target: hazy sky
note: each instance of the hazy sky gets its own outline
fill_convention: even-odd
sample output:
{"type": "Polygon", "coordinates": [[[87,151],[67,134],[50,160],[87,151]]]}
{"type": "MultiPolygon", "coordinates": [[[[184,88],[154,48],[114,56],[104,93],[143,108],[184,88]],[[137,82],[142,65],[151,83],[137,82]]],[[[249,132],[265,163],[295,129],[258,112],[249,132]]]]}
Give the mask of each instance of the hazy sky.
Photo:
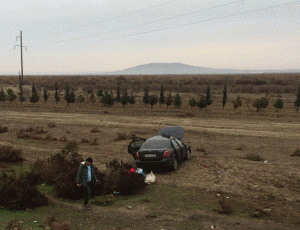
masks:
{"type": "Polygon", "coordinates": [[[300,69],[300,1],[284,0],[183,0],[84,0],[0,0],[0,74],[18,74],[20,70],[20,47],[14,45],[20,45],[20,30],[23,34],[24,58],[24,74],[100,72],[120,70],[143,64],[161,62],[169,63],[176,62],[197,66],[214,68],[255,69],[300,69]]]}

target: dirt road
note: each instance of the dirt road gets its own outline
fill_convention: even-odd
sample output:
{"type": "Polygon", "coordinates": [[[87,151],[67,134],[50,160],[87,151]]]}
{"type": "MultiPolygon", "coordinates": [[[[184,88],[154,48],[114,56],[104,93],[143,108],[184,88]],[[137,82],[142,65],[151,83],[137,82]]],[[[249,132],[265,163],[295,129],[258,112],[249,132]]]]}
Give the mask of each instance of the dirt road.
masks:
{"type": "Polygon", "coordinates": [[[138,127],[151,128],[156,129],[159,127],[166,125],[176,125],[183,126],[188,133],[188,131],[207,132],[229,135],[236,135],[285,138],[291,138],[300,140],[300,124],[297,122],[284,122],[262,121],[237,120],[225,119],[204,119],[200,120],[196,118],[169,118],[171,117],[164,118],[162,117],[156,118],[124,116],[120,115],[116,116],[99,114],[99,115],[56,113],[27,112],[0,111],[1,118],[5,121],[24,123],[28,122],[30,123],[51,122],[59,124],[80,125],[110,126],[130,128],[138,127]]]}

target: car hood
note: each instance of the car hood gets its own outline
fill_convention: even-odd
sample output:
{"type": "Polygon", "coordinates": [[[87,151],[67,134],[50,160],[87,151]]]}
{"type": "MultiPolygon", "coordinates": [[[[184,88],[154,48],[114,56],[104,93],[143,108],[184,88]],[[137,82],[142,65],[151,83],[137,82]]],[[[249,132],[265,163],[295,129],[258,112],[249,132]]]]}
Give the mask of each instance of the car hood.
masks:
{"type": "Polygon", "coordinates": [[[163,134],[169,135],[174,137],[178,137],[182,140],[183,140],[184,134],[184,129],[182,127],[178,126],[167,126],[163,127],[159,132],[158,135],[163,136],[163,134]]]}

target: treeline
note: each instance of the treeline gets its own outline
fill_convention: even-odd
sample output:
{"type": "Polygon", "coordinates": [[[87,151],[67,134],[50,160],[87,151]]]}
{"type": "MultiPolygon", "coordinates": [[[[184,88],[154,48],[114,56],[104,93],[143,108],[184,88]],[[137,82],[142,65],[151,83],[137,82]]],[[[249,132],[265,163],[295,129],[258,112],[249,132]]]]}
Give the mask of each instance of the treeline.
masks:
{"type": "MultiPolygon", "coordinates": [[[[23,85],[31,85],[35,84],[38,90],[44,88],[53,91],[56,82],[60,86],[64,86],[70,82],[77,87],[79,87],[86,91],[91,88],[97,89],[100,88],[105,89],[108,91],[116,91],[117,87],[117,82],[121,83],[123,88],[130,89],[135,92],[140,92],[144,90],[144,86],[148,84],[152,91],[159,91],[161,86],[164,85],[166,91],[176,92],[180,93],[199,92],[205,93],[208,83],[212,89],[221,92],[225,81],[227,81],[230,88],[230,92],[240,94],[249,93],[251,94],[256,93],[258,94],[272,92],[272,93],[281,94],[293,93],[297,91],[297,86],[299,82],[299,74],[287,73],[285,74],[256,74],[234,75],[152,75],[124,76],[120,75],[116,76],[61,76],[25,76],[23,80],[23,85]]],[[[19,78],[16,76],[0,76],[0,85],[12,86],[19,84],[19,78]]]]}
{"type": "MultiPolygon", "coordinates": [[[[97,102],[102,104],[106,107],[112,107],[115,103],[120,104],[125,108],[126,105],[130,104],[131,106],[136,103],[136,97],[131,89],[130,93],[126,87],[121,89],[121,83],[119,82],[115,91],[116,95],[115,96],[112,90],[108,91],[101,88],[96,89],[92,88],[88,89],[85,91],[80,91],[76,93],[74,88],[70,87],[68,83],[66,85],[63,94],[62,90],[56,82],[54,88],[53,98],[56,104],[60,102],[62,98],[66,101],[67,105],[77,102],[79,103],[90,102],[94,104],[97,102]]],[[[176,108],[180,108],[182,105],[182,96],[178,93],[167,92],[163,84],[161,85],[159,93],[155,91],[150,92],[147,84],[144,88],[144,93],[142,99],[142,103],[146,105],[150,105],[152,110],[155,105],[159,103],[161,106],[165,104],[167,108],[172,105],[176,108]]],[[[22,103],[28,99],[32,104],[37,103],[42,100],[45,104],[51,96],[48,89],[43,88],[42,99],[34,83],[31,88],[31,96],[26,97],[23,90],[23,85],[20,83],[18,97],[15,93],[10,87],[5,92],[3,88],[1,88],[0,95],[0,102],[8,101],[12,103],[18,98],[21,103],[22,103]]],[[[269,103],[269,92],[267,92],[265,97],[256,98],[253,102],[251,98],[242,98],[238,94],[237,99],[231,100],[234,110],[243,105],[243,100],[249,110],[251,105],[256,108],[257,113],[258,112],[268,107],[269,103]]],[[[205,93],[199,93],[197,98],[192,97],[188,99],[188,105],[191,107],[197,107],[201,110],[210,106],[213,102],[211,95],[211,87],[208,83],[205,93]]],[[[223,109],[224,109],[227,103],[228,89],[228,83],[226,80],[223,84],[222,97],[222,101],[221,101],[223,109]]],[[[278,97],[273,105],[273,107],[277,110],[283,109],[284,103],[282,98],[279,94],[278,97]]],[[[300,85],[299,85],[297,93],[294,104],[298,113],[300,106],[300,85]]]]}

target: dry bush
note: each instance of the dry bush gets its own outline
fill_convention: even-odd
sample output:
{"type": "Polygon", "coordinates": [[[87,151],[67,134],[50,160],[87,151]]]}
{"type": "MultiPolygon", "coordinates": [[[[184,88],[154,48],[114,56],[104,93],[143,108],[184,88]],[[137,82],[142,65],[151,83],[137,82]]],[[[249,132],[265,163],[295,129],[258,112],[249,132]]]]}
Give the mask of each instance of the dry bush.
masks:
{"type": "Polygon", "coordinates": [[[246,154],[245,159],[253,161],[264,161],[264,157],[263,159],[259,154],[246,154]]]}
{"type": "Polygon", "coordinates": [[[60,138],[59,141],[62,142],[67,142],[68,141],[66,137],[67,136],[64,136],[60,138]]]}
{"type": "Polygon", "coordinates": [[[44,130],[43,127],[38,127],[40,126],[36,127],[29,127],[23,130],[26,132],[31,132],[35,134],[43,134],[48,132],[44,130]]]}
{"type": "Polygon", "coordinates": [[[56,124],[54,123],[48,123],[48,127],[52,128],[56,127],[56,124]]]}
{"type": "Polygon", "coordinates": [[[71,230],[72,228],[71,229],[71,224],[69,222],[65,221],[60,221],[55,218],[53,214],[52,216],[48,217],[45,222],[43,228],[43,229],[60,230],[71,230]]]}
{"type": "Polygon", "coordinates": [[[81,141],[81,143],[91,143],[91,141],[90,140],[86,138],[82,138],[81,141]]]}
{"type": "Polygon", "coordinates": [[[43,140],[49,142],[57,141],[57,138],[54,138],[49,134],[44,138],[38,135],[41,134],[47,133],[47,131],[45,131],[41,128],[35,129],[29,128],[27,129],[20,129],[17,133],[17,138],[27,140],[27,139],[34,140],[43,140]]]}
{"type": "Polygon", "coordinates": [[[296,156],[300,157],[300,149],[298,147],[293,154],[290,156],[296,156]]]}
{"type": "Polygon", "coordinates": [[[42,129],[44,128],[40,127],[34,128],[30,127],[26,129],[20,129],[17,133],[17,138],[21,139],[25,139],[42,140],[42,138],[37,136],[37,135],[42,134],[44,134],[48,132],[42,129]]]}
{"type": "MultiPolygon", "coordinates": [[[[52,156],[45,160],[38,160],[34,163],[32,171],[33,176],[39,177],[39,180],[48,184],[53,185],[57,196],[62,198],[74,200],[80,199],[84,197],[84,194],[82,188],[76,186],[75,181],[77,174],[78,169],[83,159],[78,153],[78,147],[76,142],[69,142],[60,152],[52,156]]],[[[101,180],[102,174],[95,167],[95,173],[99,180],[101,180]]],[[[101,189],[97,188],[98,189],[91,189],[94,191],[93,195],[97,195],[101,194],[101,189]]]]}
{"type": "Polygon", "coordinates": [[[29,127],[23,130],[26,132],[33,132],[34,130],[34,128],[33,127],[29,127]]]}
{"type": "Polygon", "coordinates": [[[8,132],[8,127],[6,126],[0,126],[0,133],[3,133],[8,132]]]}
{"type": "Polygon", "coordinates": [[[3,162],[17,162],[24,161],[24,159],[22,155],[22,150],[20,149],[13,149],[13,147],[11,146],[3,145],[5,146],[0,146],[0,161],[3,162]]]}
{"type": "Polygon", "coordinates": [[[32,135],[30,138],[30,139],[35,140],[42,140],[44,139],[40,136],[36,135],[32,135]]]}
{"type": "Polygon", "coordinates": [[[220,207],[219,213],[228,214],[234,213],[233,212],[232,204],[229,199],[225,198],[225,196],[223,196],[219,202],[218,202],[220,206],[220,207]]]}
{"type": "Polygon", "coordinates": [[[94,140],[89,144],[94,145],[98,145],[98,138],[94,138],[94,140]]]}
{"type": "Polygon", "coordinates": [[[111,194],[114,192],[119,192],[119,194],[124,195],[130,195],[135,194],[141,192],[144,188],[145,186],[144,179],[140,174],[136,173],[128,173],[127,170],[132,167],[132,166],[128,164],[124,164],[123,162],[118,162],[118,160],[114,159],[114,160],[108,163],[107,166],[102,182],[103,190],[103,194],[111,194]]]}
{"type": "Polygon", "coordinates": [[[24,131],[26,130],[20,129],[17,133],[17,138],[22,139],[30,139],[32,136],[33,135],[24,131]]]}
{"type": "Polygon", "coordinates": [[[37,134],[44,134],[48,132],[44,130],[43,127],[36,127],[38,128],[34,130],[34,133],[37,134]]]}
{"type": "Polygon", "coordinates": [[[15,220],[8,221],[5,228],[7,230],[22,230],[24,229],[22,225],[22,224],[19,223],[18,219],[13,219],[15,220]]]}
{"type": "Polygon", "coordinates": [[[100,133],[101,131],[97,128],[93,128],[91,131],[91,133],[100,133]]]}
{"type": "Polygon", "coordinates": [[[194,113],[188,112],[187,113],[181,114],[178,116],[181,117],[192,118],[196,115],[194,113]]]}
{"type": "Polygon", "coordinates": [[[53,138],[49,133],[44,139],[44,141],[50,142],[57,141],[57,138],[53,138]]]}
{"type": "Polygon", "coordinates": [[[0,177],[0,206],[1,206],[10,210],[24,210],[44,206],[48,204],[48,200],[44,195],[40,193],[36,187],[32,185],[31,181],[29,179],[30,177],[26,174],[18,176],[14,175],[14,174],[10,176],[4,173],[0,177]]]}
{"type": "Polygon", "coordinates": [[[118,141],[127,139],[127,135],[124,133],[118,133],[116,139],[115,137],[114,141],[118,141]]]}
{"type": "Polygon", "coordinates": [[[196,151],[202,152],[206,152],[206,150],[205,149],[201,147],[202,148],[197,148],[196,151]]]}
{"type": "Polygon", "coordinates": [[[267,214],[269,214],[267,210],[262,208],[257,208],[251,212],[250,215],[252,217],[257,218],[261,218],[267,216],[269,215],[267,214]]]}
{"type": "Polygon", "coordinates": [[[51,230],[72,230],[70,223],[66,221],[61,221],[63,222],[54,222],[49,226],[51,230]]]}

